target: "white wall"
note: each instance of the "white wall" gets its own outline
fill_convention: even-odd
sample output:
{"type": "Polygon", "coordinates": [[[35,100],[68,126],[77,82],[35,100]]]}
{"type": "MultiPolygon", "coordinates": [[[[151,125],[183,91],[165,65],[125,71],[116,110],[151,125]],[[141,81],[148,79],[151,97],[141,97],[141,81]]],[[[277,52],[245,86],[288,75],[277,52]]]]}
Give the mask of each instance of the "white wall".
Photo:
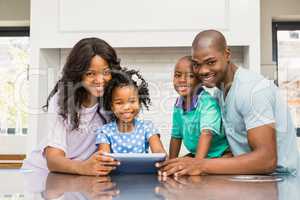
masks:
{"type": "Polygon", "coordinates": [[[272,20],[281,21],[300,21],[300,0],[261,0],[261,54],[262,74],[272,79],[276,79],[276,66],[272,59],[272,20]]]}

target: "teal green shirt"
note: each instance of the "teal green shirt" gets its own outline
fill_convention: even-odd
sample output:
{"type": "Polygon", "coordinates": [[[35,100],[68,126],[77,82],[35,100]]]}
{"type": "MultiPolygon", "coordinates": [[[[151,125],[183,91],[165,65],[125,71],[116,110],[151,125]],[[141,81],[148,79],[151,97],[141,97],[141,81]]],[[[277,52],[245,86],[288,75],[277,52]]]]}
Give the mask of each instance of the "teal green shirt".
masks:
{"type": "Polygon", "coordinates": [[[185,146],[191,153],[195,155],[197,150],[198,141],[200,136],[203,129],[210,130],[213,135],[212,141],[209,150],[207,157],[210,158],[221,157],[224,153],[229,147],[228,143],[226,139],[222,125],[221,113],[220,108],[216,100],[205,91],[203,89],[196,97],[196,102],[193,98],[192,108],[185,112],[181,104],[183,98],[179,97],[174,107],[173,116],[172,134],[172,138],[182,139],[185,146]]]}

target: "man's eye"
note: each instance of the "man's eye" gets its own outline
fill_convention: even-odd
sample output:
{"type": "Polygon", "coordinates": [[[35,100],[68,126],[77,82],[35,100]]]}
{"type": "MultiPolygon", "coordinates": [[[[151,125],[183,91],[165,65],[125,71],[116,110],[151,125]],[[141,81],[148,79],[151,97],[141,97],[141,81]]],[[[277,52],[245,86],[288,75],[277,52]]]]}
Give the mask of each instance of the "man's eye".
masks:
{"type": "Polygon", "coordinates": [[[192,64],[193,69],[194,68],[198,68],[202,65],[201,64],[194,62],[192,64]]]}
{"type": "Polygon", "coordinates": [[[181,75],[179,74],[175,74],[174,77],[176,78],[180,78],[181,75]]]}
{"type": "Polygon", "coordinates": [[[206,64],[210,65],[213,65],[217,62],[215,61],[211,61],[206,64]]]}

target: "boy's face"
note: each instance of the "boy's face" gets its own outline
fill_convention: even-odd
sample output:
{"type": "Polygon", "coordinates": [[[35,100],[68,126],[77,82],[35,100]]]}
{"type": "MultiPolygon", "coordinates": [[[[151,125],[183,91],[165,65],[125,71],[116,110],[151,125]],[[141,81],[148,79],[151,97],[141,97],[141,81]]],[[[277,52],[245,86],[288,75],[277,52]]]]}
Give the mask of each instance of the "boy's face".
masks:
{"type": "Polygon", "coordinates": [[[188,97],[192,96],[194,90],[199,82],[195,75],[194,74],[191,64],[192,63],[188,60],[184,59],[182,60],[181,60],[176,64],[173,79],[173,84],[175,89],[179,95],[184,97],[188,97]]]}

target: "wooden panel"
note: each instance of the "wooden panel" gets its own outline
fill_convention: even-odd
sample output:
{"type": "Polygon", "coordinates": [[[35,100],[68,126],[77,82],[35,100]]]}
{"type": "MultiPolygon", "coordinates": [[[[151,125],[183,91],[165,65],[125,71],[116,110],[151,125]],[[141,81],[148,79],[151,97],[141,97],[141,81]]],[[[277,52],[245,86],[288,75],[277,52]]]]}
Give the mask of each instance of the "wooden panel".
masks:
{"type": "Polygon", "coordinates": [[[1,160],[24,160],[26,156],[27,155],[21,154],[0,154],[0,162],[1,164],[1,160]]]}
{"type": "Polygon", "coordinates": [[[229,6],[229,0],[212,0],[208,1],[204,0],[189,0],[188,2],[180,0],[132,0],[128,1],[112,0],[109,1],[97,0],[77,1],[69,0],[59,1],[59,31],[76,32],[98,31],[105,32],[118,32],[123,31],[127,32],[138,31],[177,31],[198,30],[208,28],[217,28],[223,30],[228,28],[229,6]]]}
{"type": "Polygon", "coordinates": [[[22,164],[23,163],[0,163],[0,169],[17,169],[21,168],[22,164]]]}

